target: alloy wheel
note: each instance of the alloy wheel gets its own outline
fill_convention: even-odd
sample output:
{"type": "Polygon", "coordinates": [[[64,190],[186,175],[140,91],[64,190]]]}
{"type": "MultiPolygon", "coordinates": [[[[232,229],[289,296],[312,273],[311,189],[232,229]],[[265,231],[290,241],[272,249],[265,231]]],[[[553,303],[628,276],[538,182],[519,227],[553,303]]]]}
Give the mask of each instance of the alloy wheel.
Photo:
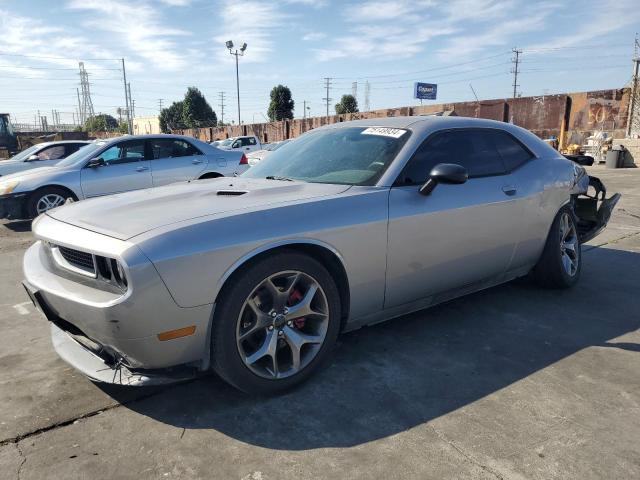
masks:
{"type": "Polygon", "coordinates": [[[58,194],[51,193],[43,196],[39,199],[36,205],[36,210],[39,215],[53,208],[63,205],[67,201],[64,197],[58,194]]]}
{"type": "Polygon", "coordinates": [[[568,213],[563,213],[560,220],[560,242],[561,258],[564,270],[568,275],[572,277],[577,273],[579,262],[579,241],[575,225],[568,213]]]}
{"type": "Polygon", "coordinates": [[[246,366],[258,376],[269,379],[279,379],[294,375],[306,367],[316,357],[323,345],[329,325],[329,313],[327,297],[317,280],[303,272],[292,270],[273,274],[258,284],[246,299],[240,311],[236,328],[236,340],[239,353],[246,366]]]}

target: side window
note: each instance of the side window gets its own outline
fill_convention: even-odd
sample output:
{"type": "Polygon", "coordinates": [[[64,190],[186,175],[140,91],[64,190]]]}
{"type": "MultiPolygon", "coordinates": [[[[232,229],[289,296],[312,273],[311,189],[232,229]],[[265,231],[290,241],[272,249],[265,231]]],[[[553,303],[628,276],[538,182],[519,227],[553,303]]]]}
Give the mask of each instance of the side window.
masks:
{"type": "Polygon", "coordinates": [[[187,142],[182,140],[166,139],[153,139],[149,141],[153,155],[153,159],[174,158],[197,155],[201,155],[201,152],[187,142]]]}
{"type": "Polygon", "coordinates": [[[84,144],[67,144],[65,145],[66,149],[65,157],[68,156],[77,151],[82,147],[86,145],[84,144]]]}
{"type": "Polygon", "coordinates": [[[506,173],[504,164],[492,141],[491,130],[486,130],[478,129],[476,130],[467,130],[454,132],[457,148],[456,153],[452,159],[451,163],[458,163],[466,168],[470,178],[487,176],[500,175],[506,173]]]}
{"type": "Polygon", "coordinates": [[[452,148],[454,148],[452,136],[446,131],[441,133],[437,133],[425,140],[416,151],[410,160],[398,179],[397,184],[402,185],[416,185],[423,184],[429,177],[430,172],[433,167],[440,163],[451,163],[450,157],[452,148]]]}
{"type": "Polygon", "coordinates": [[[512,171],[518,168],[528,161],[533,158],[533,154],[528,150],[518,141],[509,134],[504,132],[496,131],[492,136],[497,150],[500,154],[506,167],[507,171],[512,171]]]}
{"type": "Polygon", "coordinates": [[[63,158],[65,155],[65,149],[64,145],[57,145],[59,146],[54,146],[46,148],[37,154],[39,160],[54,160],[63,158]]]}
{"type": "Polygon", "coordinates": [[[418,149],[410,160],[397,181],[397,185],[416,185],[424,183],[427,179],[432,168],[436,165],[442,163],[451,163],[458,164],[466,168],[470,178],[505,174],[505,167],[486,130],[463,129],[439,132],[428,138],[418,149]]]}
{"type": "Polygon", "coordinates": [[[108,165],[136,162],[144,159],[145,156],[144,151],[144,147],[145,143],[144,140],[136,140],[132,141],[128,141],[119,143],[105,150],[100,156],[108,165]]]}
{"type": "Polygon", "coordinates": [[[256,145],[256,139],[254,137],[250,137],[246,139],[247,141],[247,145],[253,146],[256,145]]]}
{"type": "Polygon", "coordinates": [[[173,142],[177,144],[183,153],[182,157],[183,156],[188,156],[201,155],[202,153],[195,147],[190,143],[186,141],[182,140],[177,140],[173,142]]]}

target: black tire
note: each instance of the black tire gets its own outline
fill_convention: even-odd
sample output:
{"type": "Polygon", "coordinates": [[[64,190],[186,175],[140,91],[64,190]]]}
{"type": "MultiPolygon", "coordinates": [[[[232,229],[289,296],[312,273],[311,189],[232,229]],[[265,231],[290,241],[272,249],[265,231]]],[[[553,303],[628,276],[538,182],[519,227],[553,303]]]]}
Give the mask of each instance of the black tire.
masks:
{"type": "Polygon", "coordinates": [[[570,206],[565,206],[558,212],[549,232],[543,252],[538,262],[533,270],[533,275],[536,283],[545,288],[561,289],[573,287],[577,282],[580,276],[582,261],[581,244],[578,236],[577,221],[574,211],[570,206]],[[577,253],[575,271],[572,273],[568,271],[563,262],[563,251],[561,239],[562,232],[561,225],[563,217],[567,219],[571,226],[576,237],[576,245],[575,250],[577,253]]]}
{"type": "Polygon", "coordinates": [[[340,330],[341,308],[339,293],[335,281],[323,265],[307,255],[291,250],[284,250],[262,258],[234,274],[228,281],[217,302],[213,323],[211,343],[213,369],[226,381],[237,388],[249,394],[274,394],[291,388],[306,380],[327,360],[334,346],[340,330]],[[291,376],[279,379],[264,378],[254,373],[243,361],[236,342],[236,330],[243,305],[245,301],[259,284],[268,277],[284,270],[296,270],[311,276],[321,287],[326,297],[329,317],[326,336],[316,355],[307,366],[291,376]]]}
{"type": "Polygon", "coordinates": [[[74,194],[65,188],[53,186],[48,186],[37,190],[31,194],[27,202],[27,213],[30,218],[35,218],[42,212],[38,212],[38,204],[41,199],[49,195],[56,195],[62,197],[65,201],[69,199],[77,200],[74,194]]]}

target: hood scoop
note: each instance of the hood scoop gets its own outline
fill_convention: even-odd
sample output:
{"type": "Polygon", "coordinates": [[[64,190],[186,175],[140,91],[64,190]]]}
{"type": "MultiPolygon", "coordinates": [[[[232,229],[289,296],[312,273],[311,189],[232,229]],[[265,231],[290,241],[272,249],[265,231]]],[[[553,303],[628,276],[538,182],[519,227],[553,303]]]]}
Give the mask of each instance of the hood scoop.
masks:
{"type": "Polygon", "coordinates": [[[247,191],[237,190],[218,190],[216,194],[219,196],[239,196],[248,193],[247,191]]]}

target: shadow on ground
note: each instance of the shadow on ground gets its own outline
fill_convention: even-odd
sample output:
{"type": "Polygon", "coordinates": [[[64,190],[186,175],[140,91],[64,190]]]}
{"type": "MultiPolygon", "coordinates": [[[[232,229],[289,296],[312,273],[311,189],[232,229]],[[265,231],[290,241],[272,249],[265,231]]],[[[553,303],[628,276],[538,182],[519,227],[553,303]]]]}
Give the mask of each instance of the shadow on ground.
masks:
{"type": "MultiPolygon", "coordinates": [[[[609,341],[640,327],[640,299],[631,281],[640,278],[640,254],[617,250],[597,248],[587,253],[580,284],[570,291],[541,290],[527,281],[518,281],[382,324],[343,335],[329,366],[301,387],[280,397],[252,398],[236,391],[214,376],[174,387],[152,398],[131,403],[125,407],[164,423],[187,429],[214,429],[240,441],[271,449],[301,450],[328,447],[349,447],[399,433],[481,399],[581,350],[593,346],[610,346],[639,352],[638,344],[609,341]]],[[[120,401],[122,389],[109,393],[120,401]]],[[[579,368],[592,369],[594,365],[586,364],[579,368]]]]}
{"type": "Polygon", "coordinates": [[[31,227],[32,221],[30,220],[16,220],[14,221],[9,221],[2,224],[2,226],[6,228],[15,232],[27,232],[31,231],[31,227]]]}

